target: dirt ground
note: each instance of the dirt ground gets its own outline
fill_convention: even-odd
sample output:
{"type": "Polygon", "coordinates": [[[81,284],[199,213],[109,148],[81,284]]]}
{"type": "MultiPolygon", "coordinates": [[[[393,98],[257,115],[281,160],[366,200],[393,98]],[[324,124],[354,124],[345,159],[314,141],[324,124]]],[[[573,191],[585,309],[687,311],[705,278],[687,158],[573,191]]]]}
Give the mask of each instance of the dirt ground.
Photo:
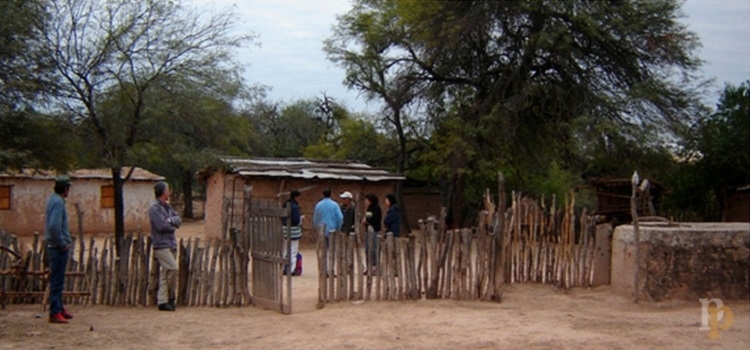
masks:
{"type": "MultiPolygon", "coordinates": [[[[49,324],[39,305],[8,305],[6,310],[0,310],[0,349],[36,348],[59,349],[139,349],[208,348],[231,349],[248,348],[271,349],[551,349],[714,349],[750,349],[750,303],[746,301],[724,301],[734,314],[734,322],[727,330],[719,330],[719,339],[708,339],[708,331],[701,331],[701,305],[698,300],[662,303],[634,303],[613,293],[609,286],[592,289],[574,289],[567,293],[551,286],[532,284],[511,285],[505,290],[503,303],[442,300],[426,300],[397,302],[331,303],[317,310],[317,283],[315,254],[311,247],[303,247],[304,273],[293,280],[293,314],[287,315],[250,306],[241,308],[183,307],[174,312],[160,312],[151,307],[68,306],[76,317],[67,325],[49,324]]],[[[201,235],[202,227],[202,222],[185,225],[180,236],[201,235]]]]}

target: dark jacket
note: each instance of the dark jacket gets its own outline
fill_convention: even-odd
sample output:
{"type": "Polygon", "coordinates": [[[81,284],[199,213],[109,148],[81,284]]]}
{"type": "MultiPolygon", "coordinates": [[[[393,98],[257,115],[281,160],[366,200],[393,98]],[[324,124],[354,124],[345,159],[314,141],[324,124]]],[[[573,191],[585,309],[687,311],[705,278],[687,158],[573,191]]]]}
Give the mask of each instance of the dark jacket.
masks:
{"type": "Polygon", "coordinates": [[[351,201],[348,207],[341,205],[341,209],[343,217],[342,225],[341,230],[344,233],[349,233],[354,231],[355,219],[355,205],[351,201]]]}
{"type": "Polygon", "coordinates": [[[373,232],[380,232],[381,230],[382,214],[380,206],[377,204],[372,204],[368,206],[366,214],[366,223],[373,228],[373,232]]]}
{"type": "Polygon", "coordinates": [[[289,228],[291,233],[291,240],[297,240],[301,239],[302,235],[302,231],[300,226],[301,220],[301,209],[297,201],[292,199],[288,199],[283,206],[284,208],[289,207],[290,209],[289,220],[290,228],[287,227],[287,223],[288,221],[286,217],[282,218],[283,229],[284,237],[286,238],[290,237],[288,230],[289,228]]]}
{"type": "Polygon", "coordinates": [[[399,209],[397,205],[393,205],[389,207],[386,213],[384,221],[384,225],[386,226],[386,232],[392,232],[394,237],[400,237],[400,213],[399,209]]]}
{"type": "MultiPolygon", "coordinates": [[[[289,217],[291,218],[291,226],[299,226],[301,219],[301,210],[299,205],[295,200],[289,199],[283,204],[283,208],[286,208],[288,206],[291,208],[289,217]]],[[[285,216],[282,220],[283,225],[286,226],[287,224],[287,219],[285,216]]]]}

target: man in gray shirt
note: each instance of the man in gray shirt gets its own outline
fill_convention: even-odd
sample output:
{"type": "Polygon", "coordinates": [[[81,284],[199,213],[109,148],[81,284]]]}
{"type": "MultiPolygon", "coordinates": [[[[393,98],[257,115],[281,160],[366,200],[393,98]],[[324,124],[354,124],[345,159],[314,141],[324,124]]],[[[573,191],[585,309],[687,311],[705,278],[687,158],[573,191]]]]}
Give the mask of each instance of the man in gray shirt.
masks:
{"type": "Polygon", "coordinates": [[[151,226],[151,234],[153,245],[154,256],[161,266],[159,277],[157,300],[159,310],[164,311],[175,311],[176,280],[178,268],[175,258],[177,248],[175,234],[176,229],[180,227],[181,223],[181,218],[168,202],[170,194],[168,185],[165,182],[161,181],[154,185],[154,191],[156,200],[149,209],[149,215],[151,226]]]}

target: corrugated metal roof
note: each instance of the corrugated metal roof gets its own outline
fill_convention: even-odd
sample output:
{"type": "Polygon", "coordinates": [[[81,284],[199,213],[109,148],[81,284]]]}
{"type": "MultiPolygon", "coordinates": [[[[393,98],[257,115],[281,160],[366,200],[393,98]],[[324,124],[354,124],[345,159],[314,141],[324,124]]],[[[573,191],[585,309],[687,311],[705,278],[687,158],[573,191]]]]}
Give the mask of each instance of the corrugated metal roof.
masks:
{"type": "MultiPolygon", "coordinates": [[[[52,180],[58,175],[58,171],[31,169],[25,169],[18,171],[12,171],[0,172],[0,178],[22,178],[40,180],[52,180]]],[[[107,168],[101,169],[82,169],[72,170],[66,173],[72,180],[79,179],[111,179],[112,175],[111,170],[107,168]]],[[[154,174],[144,169],[136,167],[131,176],[131,181],[157,181],[166,179],[162,176],[154,174]]],[[[123,177],[127,175],[131,167],[123,167],[122,172],[123,177]]]]}
{"type": "Polygon", "coordinates": [[[230,171],[244,177],[285,177],[307,179],[314,179],[360,181],[404,181],[404,176],[381,169],[374,168],[366,164],[354,162],[314,161],[305,159],[285,158],[253,158],[221,157],[221,161],[227,165],[230,171]]]}

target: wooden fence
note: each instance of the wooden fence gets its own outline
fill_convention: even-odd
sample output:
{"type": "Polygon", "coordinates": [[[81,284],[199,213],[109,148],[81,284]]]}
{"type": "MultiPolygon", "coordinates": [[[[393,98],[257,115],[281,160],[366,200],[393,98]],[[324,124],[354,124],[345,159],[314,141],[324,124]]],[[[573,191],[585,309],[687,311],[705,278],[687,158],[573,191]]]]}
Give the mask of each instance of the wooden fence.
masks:
{"type": "MultiPolygon", "coordinates": [[[[155,305],[158,280],[159,264],[151,254],[151,238],[141,234],[135,235],[126,235],[123,241],[123,255],[127,261],[122,265],[115,258],[115,241],[113,237],[105,238],[98,244],[92,236],[87,246],[80,237],[74,240],[67,267],[65,286],[63,296],[66,303],[100,305],[155,305]],[[124,273],[127,278],[124,288],[117,288],[116,279],[120,266],[126,267],[124,273]]],[[[234,232],[228,240],[214,240],[202,242],[198,239],[180,240],[177,255],[179,270],[177,293],[177,304],[185,306],[216,306],[245,305],[250,303],[250,295],[248,287],[249,275],[249,255],[245,241],[238,232],[234,232]]],[[[4,308],[6,303],[40,303],[44,300],[47,289],[48,270],[44,261],[45,253],[45,243],[36,232],[30,250],[22,254],[16,237],[0,230],[0,246],[4,247],[0,255],[0,301],[4,308]]]]}
{"type": "Polygon", "coordinates": [[[395,300],[431,298],[470,300],[500,300],[505,283],[531,282],[557,285],[563,288],[592,286],[594,274],[594,247],[596,220],[584,210],[578,219],[574,213],[574,197],[572,192],[564,208],[559,209],[553,204],[548,209],[542,199],[539,203],[514,193],[511,207],[506,210],[500,208],[489,216],[486,212],[480,213],[479,227],[447,230],[444,225],[444,215],[439,219],[432,217],[420,221],[421,233],[398,238],[388,235],[379,237],[378,273],[363,274],[366,264],[363,250],[363,235],[355,234],[348,236],[339,232],[328,237],[328,245],[323,234],[319,233],[317,250],[319,269],[319,308],[332,301],[355,300],[395,300]],[[329,273],[325,273],[325,266],[331,267],[329,273]]]}
{"type": "MultiPolygon", "coordinates": [[[[363,234],[345,235],[339,232],[325,238],[322,232],[318,234],[319,308],[328,302],[347,300],[396,300],[428,298],[471,300],[500,300],[506,283],[529,282],[552,284],[565,288],[591,285],[594,272],[595,219],[583,211],[578,218],[574,213],[574,196],[567,200],[564,208],[546,207],[544,200],[537,202],[514,193],[511,207],[506,210],[501,206],[480,215],[478,227],[449,230],[444,227],[444,215],[420,220],[421,234],[397,238],[387,235],[378,239],[378,272],[363,274],[367,264],[364,252],[363,234]]],[[[159,265],[151,254],[151,237],[138,234],[125,236],[122,247],[125,262],[121,263],[114,256],[114,238],[106,238],[98,244],[92,237],[86,245],[81,236],[75,241],[69,259],[64,297],[66,303],[100,305],[155,305],[159,265]],[[122,288],[117,288],[116,278],[122,265],[127,281],[122,288]]],[[[237,230],[230,230],[229,238],[222,240],[202,241],[198,239],[180,240],[178,252],[179,271],[177,297],[178,306],[213,306],[246,305],[251,303],[250,280],[249,239],[237,230]]],[[[0,255],[0,303],[41,303],[48,284],[44,260],[45,244],[38,234],[34,235],[30,250],[22,254],[16,237],[0,231],[0,246],[4,247],[0,255]]]]}

